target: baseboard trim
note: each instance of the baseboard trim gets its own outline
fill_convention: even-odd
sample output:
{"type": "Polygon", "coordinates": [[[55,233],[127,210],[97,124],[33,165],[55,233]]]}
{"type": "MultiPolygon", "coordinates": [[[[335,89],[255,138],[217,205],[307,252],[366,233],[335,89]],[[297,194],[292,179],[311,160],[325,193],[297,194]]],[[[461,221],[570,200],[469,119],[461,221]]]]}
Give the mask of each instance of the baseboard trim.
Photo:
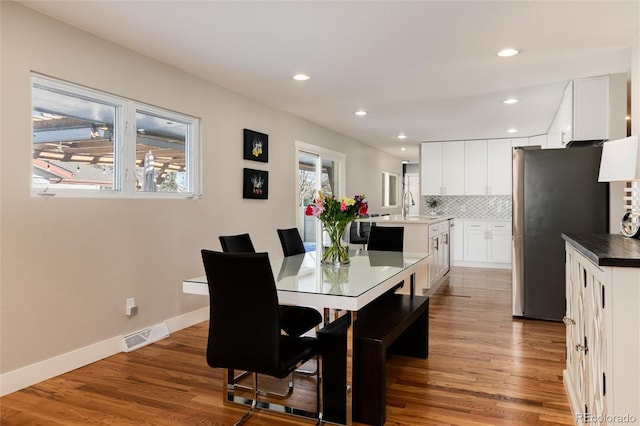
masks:
{"type": "Polygon", "coordinates": [[[460,267],[471,267],[480,268],[501,269],[512,269],[512,263],[500,263],[482,262],[460,261],[451,262],[451,266],[460,267]]]}
{"type": "MultiPolygon", "coordinates": [[[[111,338],[26,366],[4,373],[0,375],[0,396],[3,396],[92,363],[113,355],[122,352],[122,336],[116,336],[111,338]]],[[[174,332],[188,327],[209,319],[209,306],[195,311],[190,312],[165,320],[170,332],[174,332]]]]}

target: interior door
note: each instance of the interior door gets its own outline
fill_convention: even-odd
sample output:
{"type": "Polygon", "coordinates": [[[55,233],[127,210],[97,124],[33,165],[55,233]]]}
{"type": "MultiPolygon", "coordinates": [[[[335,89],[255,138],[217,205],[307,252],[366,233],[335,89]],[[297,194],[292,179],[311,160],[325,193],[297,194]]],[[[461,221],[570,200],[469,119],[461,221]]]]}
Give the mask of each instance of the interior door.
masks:
{"type": "Polygon", "coordinates": [[[306,206],[312,202],[320,190],[325,195],[333,195],[337,197],[344,195],[344,165],[346,156],[341,153],[330,151],[323,148],[297,142],[297,203],[296,207],[297,226],[299,230],[307,251],[314,250],[316,245],[316,241],[320,241],[320,230],[319,221],[314,217],[305,215],[306,206]]]}

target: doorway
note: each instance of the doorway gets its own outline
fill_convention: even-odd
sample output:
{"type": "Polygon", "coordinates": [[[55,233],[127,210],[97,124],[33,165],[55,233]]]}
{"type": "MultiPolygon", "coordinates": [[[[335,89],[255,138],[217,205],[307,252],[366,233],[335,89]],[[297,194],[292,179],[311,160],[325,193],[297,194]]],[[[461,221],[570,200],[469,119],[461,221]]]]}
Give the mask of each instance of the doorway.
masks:
{"type": "Polygon", "coordinates": [[[319,190],[325,195],[342,196],[344,192],[344,166],[346,155],[338,152],[296,141],[297,183],[297,203],[296,208],[297,226],[306,249],[310,251],[315,249],[316,241],[319,241],[320,228],[318,219],[312,216],[305,216],[305,210],[307,205],[313,202],[319,190]]]}

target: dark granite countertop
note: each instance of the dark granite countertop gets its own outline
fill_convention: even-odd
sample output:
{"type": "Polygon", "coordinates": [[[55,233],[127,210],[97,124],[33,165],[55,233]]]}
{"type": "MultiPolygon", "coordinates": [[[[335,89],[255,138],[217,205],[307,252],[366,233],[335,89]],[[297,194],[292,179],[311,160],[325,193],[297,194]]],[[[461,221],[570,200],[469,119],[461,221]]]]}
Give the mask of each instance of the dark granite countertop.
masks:
{"type": "Polygon", "coordinates": [[[640,267],[640,240],[629,238],[619,234],[562,234],[562,238],[574,247],[581,253],[596,264],[600,266],[625,267],[640,267]]]}

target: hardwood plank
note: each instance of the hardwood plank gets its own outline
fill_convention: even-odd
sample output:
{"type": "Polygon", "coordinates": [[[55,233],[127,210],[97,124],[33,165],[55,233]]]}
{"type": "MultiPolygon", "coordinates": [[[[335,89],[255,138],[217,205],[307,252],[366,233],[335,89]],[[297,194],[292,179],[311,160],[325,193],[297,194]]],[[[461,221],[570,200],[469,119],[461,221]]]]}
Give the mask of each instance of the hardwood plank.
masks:
{"type": "MultiPolygon", "coordinates": [[[[510,312],[511,294],[510,271],[468,268],[453,268],[449,276],[430,297],[430,346],[428,360],[389,355],[387,369],[387,425],[570,425],[574,424],[562,381],[565,346],[564,326],[560,323],[513,319],[510,312]]],[[[208,324],[206,322],[172,334],[169,338],[129,353],[122,353],[0,398],[0,422],[3,426],[24,425],[230,425],[242,416],[245,408],[222,404],[222,370],[208,368],[205,355],[208,324]]],[[[302,408],[315,407],[315,382],[313,378],[297,378],[291,403],[302,408]]],[[[247,423],[255,426],[314,424],[310,420],[291,418],[258,412],[247,423]]],[[[268,389],[283,390],[287,382],[261,381],[268,389]]]]}

